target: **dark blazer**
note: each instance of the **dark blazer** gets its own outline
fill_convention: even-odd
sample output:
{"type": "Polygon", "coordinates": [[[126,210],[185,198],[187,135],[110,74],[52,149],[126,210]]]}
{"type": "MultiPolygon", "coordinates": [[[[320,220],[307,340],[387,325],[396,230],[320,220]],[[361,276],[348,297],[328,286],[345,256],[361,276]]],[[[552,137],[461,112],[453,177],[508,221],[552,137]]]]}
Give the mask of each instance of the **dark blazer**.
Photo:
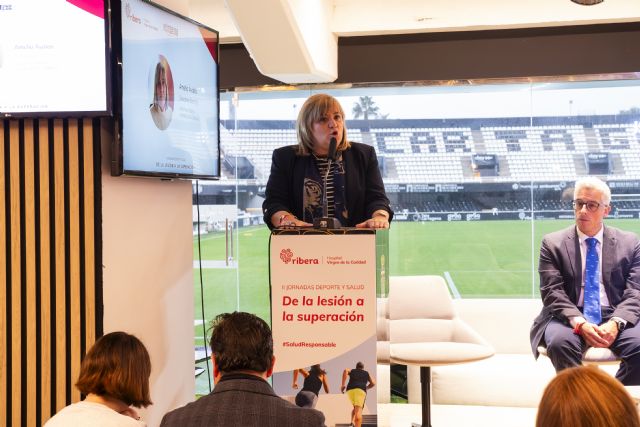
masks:
{"type": "MultiPolygon", "coordinates": [[[[539,267],[541,297],[543,302],[543,309],[534,321],[530,335],[532,350],[536,358],[538,357],[537,347],[542,341],[546,327],[552,317],[568,324],[568,317],[583,316],[577,306],[582,284],[582,271],[580,245],[575,224],[566,229],[546,235],[541,244],[539,267]]],[[[613,312],[612,317],[619,317],[634,325],[638,322],[640,314],[640,243],[636,234],[605,226],[603,232],[602,255],[602,276],[605,290],[613,312]]]]}
{"type": "MultiPolygon", "coordinates": [[[[381,209],[389,212],[389,222],[393,216],[378,167],[378,163],[374,148],[368,145],[352,142],[350,148],[342,152],[345,170],[345,190],[346,206],[349,213],[348,223],[342,223],[347,227],[352,227],[370,218],[374,211],[381,209]]],[[[271,217],[274,213],[282,210],[290,212],[300,219],[303,219],[303,186],[306,164],[313,161],[311,156],[300,156],[296,155],[297,144],[273,150],[271,172],[266,188],[266,197],[263,204],[264,222],[272,229],[271,217]]]]}
{"type": "Polygon", "coordinates": [[[277,396],[267,382],[256,376],[245,374],[225,374],[210,394],[166,414],[161,423],[161,427],[227,427],[231,426],[252,427],[325,427],[324,416],[321,412],[314,409],[301,408],[277,396]]]}

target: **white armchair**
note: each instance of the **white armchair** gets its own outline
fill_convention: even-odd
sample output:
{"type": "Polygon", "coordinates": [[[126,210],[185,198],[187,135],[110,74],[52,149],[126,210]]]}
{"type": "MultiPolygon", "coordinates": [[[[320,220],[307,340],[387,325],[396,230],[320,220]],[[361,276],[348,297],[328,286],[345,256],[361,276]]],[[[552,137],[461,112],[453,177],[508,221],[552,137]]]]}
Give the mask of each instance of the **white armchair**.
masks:
{"type": "MultiPolygon", "coordinates": [[[[612,351],[608,348],[602,348],[588,347],[586,351],[582,354],[582,363],[585,365],[594,364],[592,365],[609,364],[619,364],[621,359],[612,351]]],[[[540,354],[548,357],[547,349],[544,345],[540,345],[537,349],[540,354]]]]}
{"type": "Polygon", "coordinates": [[[491,357],[494,353],[493,348],[456,315],[447,286],[443,278],[439,276],[391,276],[388,304],[389,316],[389,355],[392,363],[420,366],[422,402],[422,426],[430,427],[430,390],[431,366],[455,364],[475,361],[491,357]]]}

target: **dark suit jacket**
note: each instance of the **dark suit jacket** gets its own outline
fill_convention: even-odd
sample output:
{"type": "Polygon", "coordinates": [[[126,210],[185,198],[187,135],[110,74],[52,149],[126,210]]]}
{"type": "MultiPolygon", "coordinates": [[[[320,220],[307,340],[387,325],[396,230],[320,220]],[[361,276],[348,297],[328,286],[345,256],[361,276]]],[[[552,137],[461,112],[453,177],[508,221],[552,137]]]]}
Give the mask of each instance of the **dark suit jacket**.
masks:
{"type": "MultiPolygon", "coordinates": [[[[368,145],[352,142],[350,148],[342,152],[345,170],[345,192],[346,204],[349,214],[348,224],[343,222],[343,226],[352,227],[370,218],[374,211],[381,209],[388,212],[391,220],[393,216],[378,167],[378,163],[374,148],[368,145]]],[[[306,164],[313,161],[311,156],[296,156],[296,145],[277,148],[273,153],[271,171],[266,190],[266,197],[263,204],[264,222],[272,229],[271,217],[274,213],[282,210],[291,212],[299,219],[303,219],[303,186],[306,164]]]]}
{"type": "Polygon", "coordinates": [[[216,385],[212,393],[182,407],[165,414],[160,427],[228,427],[232,426],[247,427],[324,427],[324,415],[320,411],[298,407],[276,395],[270,385],[265,381],[258,377],[246,374],[226,374],[216,385]]]}
{"type": "MultiPolygon", "coordinates": [[[[534,321],[530,334],[532,349],[536,359],[538,356],[537,346],[543,341],[545,328],[552,317],[568,324],[568,317],[583,316],[577,306],[582,284],[582,273],[580,245],[575,224],[566,229],[546,235],[543,240],[540,252],[539,270],[541,295],[544,308],[534,321]]],[[[620,317],[633,325],[637,324],[640,314],[640,243],[636,234],[605,226],[603,232],[602,255],[602,275],[604,287],[613,312],[612,316],[620,317]]]]}

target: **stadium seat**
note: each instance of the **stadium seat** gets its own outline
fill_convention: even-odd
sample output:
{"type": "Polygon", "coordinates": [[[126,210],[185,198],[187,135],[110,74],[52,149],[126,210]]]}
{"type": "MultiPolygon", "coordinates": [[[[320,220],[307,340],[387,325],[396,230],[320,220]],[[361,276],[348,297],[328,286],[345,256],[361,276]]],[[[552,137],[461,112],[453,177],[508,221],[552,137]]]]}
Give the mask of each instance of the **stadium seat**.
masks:
{"type": "MultiPolygon", "coordinates": [[[[633,179],[640,176],[640,135],[637,124],[608,122],[589,125],[569,125],[561,123],[527,124],[510,125],[509,121],[488,119],[480,125],[458,122],[455,127],[446,122],[440,127],[432,122],[422,123],[396,121],[370,120],[370,127],[349,127],[349,140],[371,144],[379,156],[383,156],[393,165],[385,179],[387,184],[467,182],[550,181],[571,181],[581,172],[574,159],[583,157],[584,153],[605,150],[612,153],[617,166],[607,175],[608,179],[633,179]],[[500,176],[478,178],[468,171],[469,155],[475,153],[482,154],[491,153],[499,156],[501,164],[500,176]]],[[[226,154],[233,156],[245,156],[255,166],[255,184],[263,185],[267,181],[270,171],[272,153],[275,148],[296,143],[296,134],[292,122],[275,120],[256,123],[243,124],[237,129],[221,127],[221,144],[226,154]]]]}

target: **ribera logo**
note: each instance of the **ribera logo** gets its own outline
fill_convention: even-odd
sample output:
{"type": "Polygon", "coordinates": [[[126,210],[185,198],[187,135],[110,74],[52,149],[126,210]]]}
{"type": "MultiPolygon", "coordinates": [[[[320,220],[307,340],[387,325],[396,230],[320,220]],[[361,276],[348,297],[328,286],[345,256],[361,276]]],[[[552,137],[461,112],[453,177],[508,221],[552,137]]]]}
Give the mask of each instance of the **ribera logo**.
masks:
{"type": "Polygon", "coordinates": [[[0,11],[11,11],[13,7],[13,5],[11,4],[0,4],[0,11]]]}
{"type": "Polygon", "coordinates": [[[286,249],[282,249],[280,253],[280,256],[281,260],[287,264],[290,262],[293,256],[293,252],[289,249],[288,248],[286,249]]]}
{"type": "Polygon", "coordinates": [[[282,249],[280,253],[280,257],[282,261],[286,264],[320,264],[319,259],[315,258],[303,258],[299,256],[295,257],[292,251],[288,248],[286,249],[282,249]]]}
{"type": "Polygon", "coordinates": [[[141,19],[138,17],[133,14],[131,6],[129,3],[130,2],[126,2],[125,7],[125,14],[127,18],[136,23],[141,23],[141,19]]]}

